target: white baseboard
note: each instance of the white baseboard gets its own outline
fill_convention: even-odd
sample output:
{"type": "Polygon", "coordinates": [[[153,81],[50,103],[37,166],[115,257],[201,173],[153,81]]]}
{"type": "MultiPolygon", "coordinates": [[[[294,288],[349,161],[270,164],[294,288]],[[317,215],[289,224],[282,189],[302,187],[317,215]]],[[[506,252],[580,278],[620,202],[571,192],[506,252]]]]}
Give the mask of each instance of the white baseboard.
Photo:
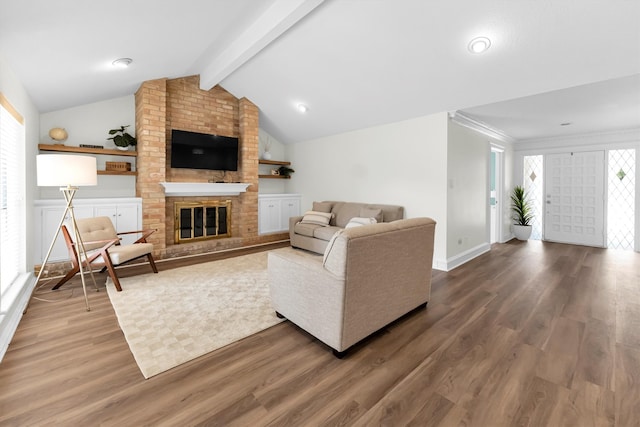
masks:
{"type": "Polygon", "coordinates": [[[435,261],[434,259],[433,268],[440,270],[446,271],[450,271],[463,264],[477,257],[478,256],[490,251],[490,244],[485,242],[475,247],[449,258],[445,260],[440,259],[435,261]]]}
{"type": "Polygon", "coordinates": [[[36,283],[34,274],[30,273],[26,273],[18,277],[16,281],[2,297],[2,311],[0,311],[0,362],[1,362],[16,331],[18,326],[36,283]]]}

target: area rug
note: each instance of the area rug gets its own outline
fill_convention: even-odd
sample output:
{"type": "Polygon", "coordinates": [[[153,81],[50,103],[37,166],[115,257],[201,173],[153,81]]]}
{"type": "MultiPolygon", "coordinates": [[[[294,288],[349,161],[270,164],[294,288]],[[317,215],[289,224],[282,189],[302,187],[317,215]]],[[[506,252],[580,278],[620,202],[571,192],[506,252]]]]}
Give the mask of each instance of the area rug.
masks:
{"type": "Polygon", "coordinates": [[[270,304],[267,274],[267,252],[253,254],[200,264],[120,279],[123,291],[117,292],[111,280],[107,280],[107,290],[122,330],[135,359],[145,378],[149,378],[157,374],[270,327],[280,322],[270,304]]]}

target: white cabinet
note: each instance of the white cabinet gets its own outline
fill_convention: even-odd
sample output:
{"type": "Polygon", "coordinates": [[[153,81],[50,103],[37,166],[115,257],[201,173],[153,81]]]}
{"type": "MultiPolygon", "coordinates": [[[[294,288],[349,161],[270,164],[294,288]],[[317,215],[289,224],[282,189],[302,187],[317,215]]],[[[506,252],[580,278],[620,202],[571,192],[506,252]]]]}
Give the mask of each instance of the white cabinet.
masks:
{"type": "MultiPolygon", "coordinates": [[[[140,230],[142,225],[142,202],[140,198],[127,198],[111,199],[74,199],[73,202],[76,219],[86,218],[98,216],[110,216],[118,232],[140,230]]],[[[36,200],[34,204],[35,216],[34,233],[36,253],[34,259],[35,264],[41,264],[44,259],[59,225],[62,214],[66,204],[62,197],[61,200],[36,200]]],[[[69,259],[68,252],[61,231],[57,238],[50,256],[48,262],[64,261],[69,259]]],[[[122,241],[133,241],[140,236],[135,234],[122,241]]],[[[67,214],[64,224],[68,224],[70,214],[67,214]]]]}
{"type": "Polygon", "coordinates": [[[288,231],[289,217],[300,215],[300,210],[301,196],[297,194],[260,194],[258,202],[259,234],[264,234],[278,232],[288,231]]]}

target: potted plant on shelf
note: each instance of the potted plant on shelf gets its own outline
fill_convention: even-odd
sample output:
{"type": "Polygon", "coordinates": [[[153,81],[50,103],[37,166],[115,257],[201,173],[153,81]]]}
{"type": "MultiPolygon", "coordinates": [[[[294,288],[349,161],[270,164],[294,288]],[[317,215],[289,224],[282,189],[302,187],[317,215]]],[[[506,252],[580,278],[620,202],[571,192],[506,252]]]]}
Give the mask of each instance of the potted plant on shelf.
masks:
{"type": "Polygon", "coordinates": [[[117,149],[124,150],[128,150],[130,146],[134,146],[138,143],[135,137],[126,132],[126,128],[130,127],[128,125],[126,126],[122,126],[117,129],[113,129],[109,130],[109,135],[114,135],[107,140],[113,140],[113,141],[117,149]]]}
{"type": "Polygon", "coordinates": [[[530,238],[532,231],[531,221],[533,220],[533,214],[529,200],[524,187],[520,186],[515,186],[511,195],[511,207],[513,214],[512,219],[515,221],[513,225],[513,233],[518,240],[527,240],[530,238]]]}
{"type": "Polygon", "coordinates": [[[284,176],[290,176],[290,174],[295,172],[294,170],[286,166],[280,166],[278,169],[279,175],[284,176]]]}

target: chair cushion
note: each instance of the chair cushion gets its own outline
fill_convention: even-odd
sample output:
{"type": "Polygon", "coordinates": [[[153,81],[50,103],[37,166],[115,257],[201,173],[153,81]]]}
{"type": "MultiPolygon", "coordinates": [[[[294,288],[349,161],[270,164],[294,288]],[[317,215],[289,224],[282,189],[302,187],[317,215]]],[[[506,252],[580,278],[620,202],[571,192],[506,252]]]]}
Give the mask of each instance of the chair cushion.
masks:
{"type": "MultiPolygon", "coordinates": [[[[101,248],[105,243],[88,244],[85,242],[116,239],[118,238],[117,233],[110,218],[104,216],[102,217],[98,217],[78,219],[76,221],[80,235],[85,244],[85,248],[88,252],[93,249],[101,248]]],[[[68,228],[72,234],[72,228],[68,226],[68,228]]]]}
{"type": "MultiPolygon", "coordinates": [[[[118,265],[141,256],[147,255],[153,251],[153,243],[137,243],[135,244],[112,246],[107,250],[113,264],[118,265]]],[[[103,264],[104,261],[101,255],[91,264],[103,264]]]]}

